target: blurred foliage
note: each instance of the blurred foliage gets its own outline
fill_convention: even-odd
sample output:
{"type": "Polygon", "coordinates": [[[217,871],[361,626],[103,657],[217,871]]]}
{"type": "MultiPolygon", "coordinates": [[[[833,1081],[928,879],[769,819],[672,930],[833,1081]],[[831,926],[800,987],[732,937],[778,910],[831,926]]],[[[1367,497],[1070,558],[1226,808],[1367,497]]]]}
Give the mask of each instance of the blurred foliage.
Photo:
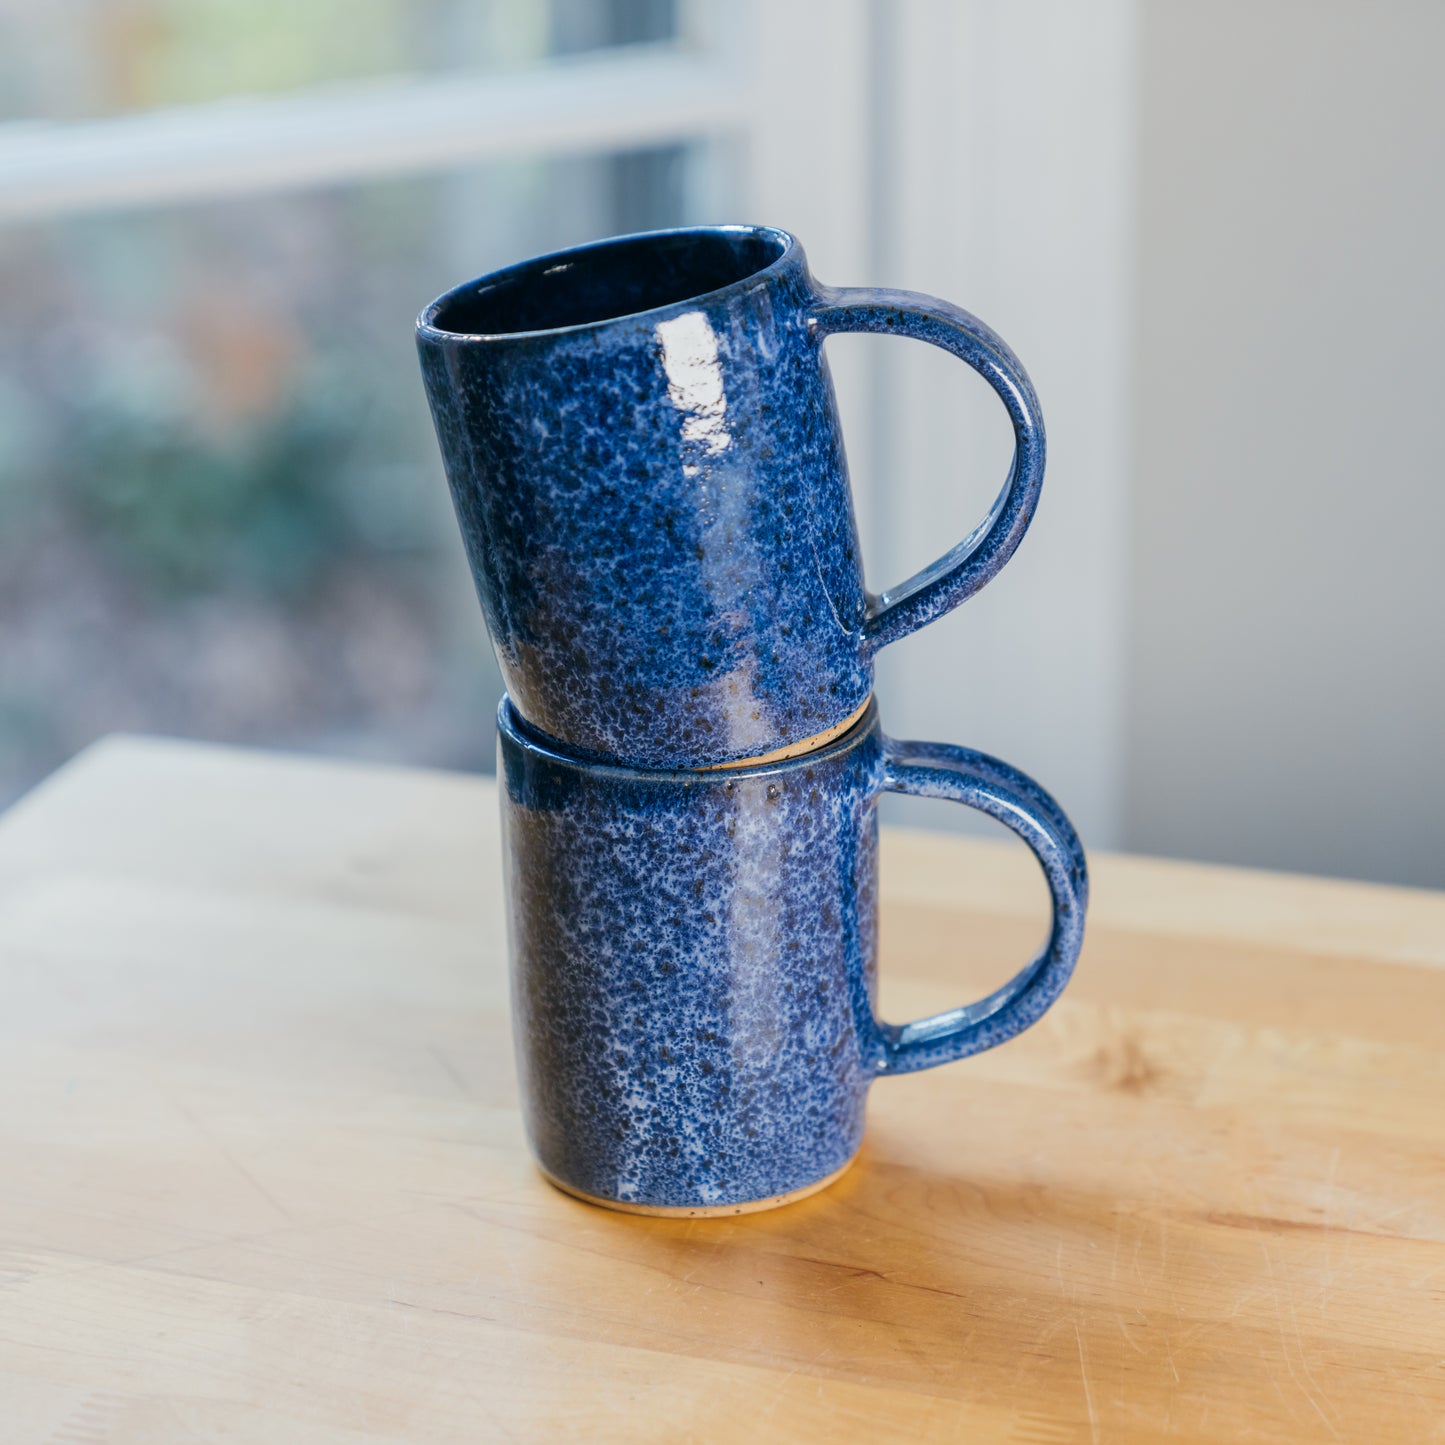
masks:
{"type": "MultiPolygon", "coordinates": [[[[682,221],[685,148],[671,147],[627,155],[508,161],[442,175],[0,228],[0,804],[102,732],[127,728],[483,768],[491,763],[491,717],[499,685],[458,542],[416,366],[411,324],[424,302],[469,274],[596,235],[682,221]]],[[[0,114],[86,115],[399,70],[528,63],[546,53],[660,38],[675,28],[675,0],[315,0],[299,6],[252,0],[0,0],[0,114]]]]}
{"type": "Polygon", "coordinates": [[[13,0],[0,0],[0,118],[75,119],[383,76],[465,68],[505,69],[533,63],[545,55],[663,39],[677,33],[676,0],[334,0],[13,0]]]}
{"type": "Polygon", "coordinates": [[[257,592],[295,601],[347,556],[435,551],[444,539],[445,509],[421,500],[441,488],[411,353],[410,324],[419,299],[445,284],[445,271],[423,242],[435,183],[413,182],[359,188],[341,193],[76,220],[10,237],[0,248],[0,289],[19,325],[0,344],[7,363],[0,413],[24,418],[19,439],[0,449],[0,514],[40,512],[89,541],[100,558],[143,595],[165,602],[216,590],[257,592]]]}
{"type": "Polygon", "coordinates": [[[361,539],[346,504],[345,473],[352,452],[355,399],[324,388],[304,389],[279,413],[218,443],[202,444],[183,420],[118,409],[83,410],[70,432],[61,467],[51,476],[82,529],[93,534],[109,558],[138,586],[170,600],[223,587],[261,591],[292,600],[313,584],[338,551],[353,550],[361,539]]]}
{"type": "MultiPolygon", "coordinates": [[[[550,6],[535,0],[243,0],[0,0],[0,116],[32,116],[61,119],[107,114],[398,73],[414,73],[467,66],[495,68],[531,62],[546,53],[552,21],[550,6]]],[[[603,17],[638,0],[586,0],[603,17]]]]}

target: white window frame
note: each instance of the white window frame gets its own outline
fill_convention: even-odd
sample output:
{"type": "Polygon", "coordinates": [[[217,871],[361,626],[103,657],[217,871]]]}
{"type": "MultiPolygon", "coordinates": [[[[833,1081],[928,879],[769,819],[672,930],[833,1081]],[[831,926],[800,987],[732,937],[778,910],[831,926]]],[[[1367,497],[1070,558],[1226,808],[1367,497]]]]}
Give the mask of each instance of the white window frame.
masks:
{"type": "Polygon", "coordinates": [[[726,132],[740,123],[744,99],[727,67],[681,44],[620,47],[557,60],[514,74],[443,73],[224,100],[79,123],[26,122],[0,126],[0,223],[171,202],[197,202],[257,193],[430,172],[503,157],[606,151],[726,132]]]}

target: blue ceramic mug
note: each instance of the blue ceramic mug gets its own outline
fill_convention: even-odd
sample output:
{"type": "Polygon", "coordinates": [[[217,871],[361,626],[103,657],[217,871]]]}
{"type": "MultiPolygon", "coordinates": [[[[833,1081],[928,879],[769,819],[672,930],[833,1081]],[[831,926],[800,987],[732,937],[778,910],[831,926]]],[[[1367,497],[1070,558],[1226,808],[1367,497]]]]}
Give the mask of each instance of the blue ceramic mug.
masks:
{"type": "Polygon", "coordinates": [[[701,767],[803,751],[843,732],[868,704],[876,650],[957,606],[1003,567],[1030,523],[1044,471],[1044,430],[1032,384],[1006,344],[983,324],[953,304],[904,291],[826,288],[811,278],[800,243],[781,230],[736,225],[629,236],[547,256],[471,281],[434,301],[417,322],[422,370],[460,526],[506,687],[527,722],[580,754],[647,767],[701,767]],[[865,590],[839,423],[822,345],[828,334],[859,330],[918,338],[953,352],[988,381],[1004,404],[1016,434],[1013,467],[991,513],[965,540],[901,587],[875,597],[865,590]]]}
{"type": "Polygon", "coordinates": [[[880,730],[876,703],[844,737],[808,755],[738,770],[666,772],[592,763],[558,751],[526,726],[505,698],[499,712],[499,757],[515,1037],[525,1121],[534,1155],[555,1184],[590,1201],[640,1213],[738,1213],[783,1203],[824,1186],[850,1164],[863,1138],[865,1095],[877,1077],[927,1068],[993,1047],[1034,1023],[1056,999],[1072,972],[1082,941],[1088,882],[1081,844],[1050,795],[1005,763],[959,747],[891,741],[880,730]],[[1026,840],[1043,867],[1054,902],[1046,947],[1010,983],[978,1002],[900,1028],[876,1020],[877,798],[887,791],[950,799],[985,812],[1026,840]]]}

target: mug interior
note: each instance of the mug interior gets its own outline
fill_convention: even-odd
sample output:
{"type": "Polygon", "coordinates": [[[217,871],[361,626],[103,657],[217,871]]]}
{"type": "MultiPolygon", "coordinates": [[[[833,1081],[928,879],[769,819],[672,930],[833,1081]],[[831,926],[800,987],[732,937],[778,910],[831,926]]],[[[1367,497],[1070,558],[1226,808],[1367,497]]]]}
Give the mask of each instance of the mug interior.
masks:
{"type": "Polygon", "coordinates": [[[465,335],[501,335],[559,329],[597,323],[662,308],[725,288],[767,269],[787,251],[790,240],[782,233],[759,229],[719,228],[632,236],[541,258],[480,279],[441,298],[423,320],[437,331],[465,335]]]}

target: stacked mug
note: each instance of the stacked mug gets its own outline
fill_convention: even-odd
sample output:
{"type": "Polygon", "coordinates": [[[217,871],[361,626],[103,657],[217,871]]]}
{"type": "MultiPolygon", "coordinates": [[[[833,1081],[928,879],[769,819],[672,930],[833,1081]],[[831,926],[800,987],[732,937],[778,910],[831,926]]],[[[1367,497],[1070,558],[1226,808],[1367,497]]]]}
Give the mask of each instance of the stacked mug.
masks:
{"type": "Polygon", "coordinates": [[[598,1204],[645,1214],[735,1214],[788,1202],[823,1187],[848,1168],[862,1141],[866,1092],[874,1079],[959,1059],[1002,1042],[1036,1021],[1064,987],[1080,948],[1087,888],[1083,851],[1069,822],[1047,792],[1005,763],[958,746],[895,741],[883,734],[872,693],[875,652],[960,604],[1006,563],[1030,522],[1043,476],[1045,439],[1033,386],[1006,344],[957,306],[905,291],[830,288],[813,281],[798,240],[778,229],[726,225],[623,237],[535,259],[457,287],[424,310],[417,327],[422,370],[464,542],[507,691],[499,710],[499,763],[515,1035],[526,1129],[541,1170],[562,1189],[598,1204]],[[846,330],[914,337],[951,351],[987,380],[1007,409],[1016,439],[1011,472],[988,518],[965,540],[894,593],[866,592],[836,406],[821,343],[846,330]],[[1053,897],[1051,932],[1040,954],[1006,985],[980,1001],[900,1027],[876,1019],[877,801],[885,791],[950,799],[995,817],[1034,849],[1053,897]]]}

